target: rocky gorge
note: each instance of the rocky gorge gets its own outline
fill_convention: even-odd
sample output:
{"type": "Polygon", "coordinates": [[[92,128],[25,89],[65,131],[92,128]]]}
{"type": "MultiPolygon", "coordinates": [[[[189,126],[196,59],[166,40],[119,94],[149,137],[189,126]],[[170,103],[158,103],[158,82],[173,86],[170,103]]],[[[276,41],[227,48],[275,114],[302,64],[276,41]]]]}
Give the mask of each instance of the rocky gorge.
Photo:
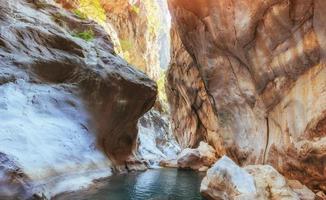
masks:
{"type": "Polygon", "coordinates": [[[176,200],[193,198],[208,199],[289,199],[320,200],[326,199],[326,115],[326,3],[322,0],[242,0],[238,1],[226,0],[127,0],[0,0],[0,199],[85,199],[87,190],[100,194],[88,198],[98,200],[109,198],[115,200],[152,198],[157,199],[171,198],[176,200]],[[114,177],[107,183],[124,187],[130,183],[131,197],[122,197],[121,191],[103,196],[101,186],[108,177],[114,177]],[[140,180],[134,180],[133,172],[160,167],[164,168],[137,175],[140,180]],[[122,181],[114,183],[115,175],[129,173],[122,181]],[[192,193],[193,188],[203,179],[197,193],[192,193]],[[190,179],[185,179],[187,170],[192,170],[190,179]],[[157,190],[162,191],[164,197],[157,194],[157,190]],[[80,191],[76,197],[71,191],[80,191]],[[145,194],[137,194],[138,189],[145,194]]]}

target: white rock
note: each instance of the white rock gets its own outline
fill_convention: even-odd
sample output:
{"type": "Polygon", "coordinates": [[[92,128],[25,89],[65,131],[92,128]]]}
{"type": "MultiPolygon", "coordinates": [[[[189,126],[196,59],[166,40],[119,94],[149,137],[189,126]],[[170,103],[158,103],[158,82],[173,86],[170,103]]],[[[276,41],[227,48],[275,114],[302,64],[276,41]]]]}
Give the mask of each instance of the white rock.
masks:
{"type": "Polygon", "coordinates": [[[203,179],[200,190],[203,195],[209,199],[230,199],[234,198],[239,195],[250,196],[256,193],[256,189],[254,179],[252,175],[251,175],[245,170],[236,165],[233,161],[226,156],[223,156],[219,161],[215,163],[213,167],[208,170],[205,178],[203,179]]]}
{"type": "Polygon", "coordinates": [[[271,166],[267,165],[252,165],[242,168],[236,165],[232,160],[225,156],[224,156],[209,169],[205,178],[203,179],[200,190],[204,196],[211,200],[227,200],[231,199],[238,200],[296,200],[303,199],[307,200],[313,199],[314,196],[309,189],[301,185],[296,184],[294,187],[300,190],[296,192],[291,189],[286,180],[286,179],[271,166]],[[303,198],[299,198],[298,194],[303,198]]]}

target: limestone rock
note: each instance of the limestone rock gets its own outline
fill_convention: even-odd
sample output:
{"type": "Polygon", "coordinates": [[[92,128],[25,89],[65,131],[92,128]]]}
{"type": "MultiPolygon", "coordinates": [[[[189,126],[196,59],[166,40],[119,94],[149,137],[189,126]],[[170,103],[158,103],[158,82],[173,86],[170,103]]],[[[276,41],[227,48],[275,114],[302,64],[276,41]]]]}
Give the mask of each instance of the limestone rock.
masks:
{"type": "MultiPolygon", "coordinates": [[[[2,0],[0,4],[0,139],[0,156],[10,160],[3,162],[0,157],[0,194],[3,187],[3,180],[17,180],[19,190],[29,188],[31,192],[40,193],[44,191],[47,197],[68,189],[72,190],[90,184],[93,179],[111,175],[111,166],[124,163],[131,154],[136,150],[137,140],[137,123],[139,118],[153,106],[156,98],[156,84],[143,73],[134,69],[114,52],[110,38],[103,28],[91,21],[85,21],[47,1],[37,0],[33,1],[25,0],[2,0]],[[11,172],[16,169],[20,169],[16,174],[11,172]],[[83,180],[78,179],[82,174],[83,180]],[[9,163],[14,163],[15,168],[9,163]],[[64,185],[63,180],[68,181],[64,185]]],[[[21,192],[22,198],[32,194],[21,192]]]]}
{"type": "Polygon", "coordinates": [[[313,200],[315,196],[314,193],[297,181],[288,181],[270,165],[250,165],[242,168],[235,164],[232,160],[225,156],[215,163],[213,167],[208,170],[205,178],[203,179],[200,190],[203,195],[209,199],[216,200],[224,199],[251,200],[297,200],[301,199],[308,200],[313,200]]]}
{"type": "Polygon", "coordinates": [[[213,164],[214,164],[217,158],[216,155],[214,148],[203,142],[200,142],[200,144],[198,148],[194,149],[187,148],[181,151],[182,152],[178,155],[177,162],[179,168],[189,168],[202,171],[213,164]]]}
{"type": "Polygon", "coordinates": [[[200,190],[203,196],[204,196],[208,199],[212,200],[216,200],[223,199],[221,200],[232,199],[246,199],[244,198],[239,198],[239,196],[253,197],[256,193],[256,188],[253,176],[249,174],[246,170],[241,168],[235,164],[232,160],[225,156],[224,156],[219,160],[208,170],[206,175],[201,184],[200,190]]]}
{"type": "Polygon", "coordinates": [[[188,53],[188,57],[180,57],[180,65],[171,66],[169,74],[169,82],[173,84],[170,94],[171,104],[175,103],[180,106],[173,107],[172,117],[177,122],[189,119],[174,128],[175,134],[183,147],[190,147],[201,141],[206,141],[213,146],[213,142],[209,142],[209,138],[216,138],[225,149],[227,154],[240,165],[257,164],[270,164],[289,179],[296,179],[313,189],[325,191],[326,161],[325,137],[326,105],[326,16],[324,11],[326,7],[326,2],[322,0],[264,1],[241,0],[237,1],[222,0],[218,1],[212,0],[195,1],[177,0],[169,0],[169,5],[173,20],[184,47],[188,53]],[[199,98],[198,92],[208,98],[208,103],[199,98]],[[214,133],[210,135],[208,130],[212,130],[214,133]],[[200,115],[204,109],[204,115],[200,115]]]}
{"type": "Polygon", "coordinates": [[[171,130],[169,119],[167,115],[159,112],[153,108],[142,117],[140,119],[138,125],[139,132],[138,137],[137,154],[142,158],[148,161],[150,165],[158,165],[161,160],[166,160],[175,159],[180,152],[180,148],[171,130]]]}
{"type": "Polygon", "coordinates": [[[176,159],[172,159],[170,160],[161,160],[159,163],[159,164],[161,167],[174,168],[178,168],[178,164],[176,159]]]}
{"type": "Polygon", "coordinates": [[[303,185],[297,180],[289,180],[287,181],[290,188],[297,194],[300,199],[307,200],[314,200],[316,195],[309,189],[304,185],[303,185]]]}
{"type": "Polygon", "coordinates": [[[177,24],[173,22],[171,32],[171,62],[167,73],[166,92],[170,107],[172,128],[173,132],[182,148],[194,148],[198,146],[201,141],[205,141],[215,148],[215,149],[219,155],[224,155],[225,151],[222,138],[221,138],[219,133],[220,127],[212,106],[212,99],[206,90],[205,85],[197,66],[193,61],[190,55],[186,50],[177,31],[177,24]]]}
{"type": "Polygon", "coordinates": [[[256,199],[277,200],[298,200],[300,199],[298,195],[289,187],[285,178],[275,170],[272,166],[268,165],[250,165],[243,168],[254,177],[257,190],[256,199]]]}

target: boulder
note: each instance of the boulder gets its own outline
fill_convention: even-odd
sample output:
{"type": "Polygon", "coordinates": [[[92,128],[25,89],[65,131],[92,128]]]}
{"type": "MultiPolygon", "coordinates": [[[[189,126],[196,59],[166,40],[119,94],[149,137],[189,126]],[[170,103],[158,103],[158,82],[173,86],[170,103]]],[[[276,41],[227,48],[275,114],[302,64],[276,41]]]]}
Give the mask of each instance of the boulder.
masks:
{"type": "Polygon", "coordinates": [[[239,196],[253,197],[256,193],[257,189],[256,189],[254,177],[247,172],[246,170],[241,168],[233,162],[230,158],[224,156],[216,162],[207,172],[207,174],[204,178],[201,184],[200,191],[203,196],[210,200],[219,200],[234,199],[239,198],[239,196]]]}
{"type": "Polygon", "coordinates": [[[216,153],[213,147],[209,146],[208,144],[204,142],[200,142],[200,144],[198,148],[194,149],[187,148],[185,149],[178,155],[177,162],[179,168],[190,168],[190,169],[203,171],[212,165],[216,161],[217,157],[216,158],[216,153]]]}
{"type": "Polygon", "coordinates": [[[230,199],[245,200],[297,200],[301,199],[308,200],[313,200],[315,196],[314,193],[297,181],[288,181],[270,165],[251,165],[241,168],[225,155],[219,160],[207,171],[207,175],[203,180],[200,189],[203,196],[210,200],[230,199]]]}
{"type": "Polygon", "coordinates": [[[298,200],[300,199],[298,195],[291,189],[287,183],[286,179],[270,165],[250,165],[243,168],[254,177],[256,188],[257,188],[256,199],[269,200],[298,200]]]}

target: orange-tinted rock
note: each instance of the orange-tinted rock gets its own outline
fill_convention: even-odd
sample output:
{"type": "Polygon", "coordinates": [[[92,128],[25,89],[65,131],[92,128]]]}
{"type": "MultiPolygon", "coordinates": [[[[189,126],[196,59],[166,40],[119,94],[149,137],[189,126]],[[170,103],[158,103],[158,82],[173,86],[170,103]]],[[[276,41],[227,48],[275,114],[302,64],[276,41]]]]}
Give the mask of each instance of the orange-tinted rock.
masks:
{"type": "Polygon", "coordinates": [[[171,62],[167,74],[166,91],[170,107],[172,128],[177,139],[182,148],[195,148],[199,145],[200,141],[205,141],[207,142],[216,149],[219,155],[223,155],[225,152],[222,141],[219,134],[220,127],[216,115],[212,106],[212,99],[207,93],[204,82],[203,81],[196,65],[187,51],[181,41],[177,29],[176,24],[174,24],[171,31],[171,43],[172,47],[171,54],[171,62]]]}
{"type": "MultiPolygon", "coordinates": [[[[227,154],[241,165],[264,163],[271,164],[284,175],[292,179],[298,179],[311,188],[325,190],[326,170],[325,126],[326,110],[326,18],[325,14],[326,2],[321,0],[273,1],[250,0],[230,1],[226,0],[216,1],[212,0],[198,1],[169,0],[170,9],[182,41],[198,70],[199,77],[195,78],[189,78],[188,71],[182,71],[181,64],[178,70],[182,73],[176,73],[177,80],[185,80],[181,82],[174,81],[173,87],[184,87],[185,83],[203,82],[214,112],[207,110],[206,115],[215,115],[219,124],[218,132],[222,137],[227,154]]],[[[179,130],[175,129],[177,136],[189,131],[193,135],[178,139],[186,142],[183,146],[192,145],[191,141],[199,141],[203,134],[185,126],[181,126],[179,130]]],[[[194,118],[193,113],[185,111],[181,105],[179,115],[177,106],[173,117],[194,118]]],[[[187,86],[187,91],[197,90],[199,83],[187,86]]],[[[178,92],[184,95],[183,99],[191,99],[196,95],[178,92]]],[[[177,98],[180,94],[173,94],[173,98],[177,98]]],[[[187,104],[192,105],[192,101],[186,100],[187,104]]],[[[193,62],[188,59],[187,63],[193,62]]]]}

